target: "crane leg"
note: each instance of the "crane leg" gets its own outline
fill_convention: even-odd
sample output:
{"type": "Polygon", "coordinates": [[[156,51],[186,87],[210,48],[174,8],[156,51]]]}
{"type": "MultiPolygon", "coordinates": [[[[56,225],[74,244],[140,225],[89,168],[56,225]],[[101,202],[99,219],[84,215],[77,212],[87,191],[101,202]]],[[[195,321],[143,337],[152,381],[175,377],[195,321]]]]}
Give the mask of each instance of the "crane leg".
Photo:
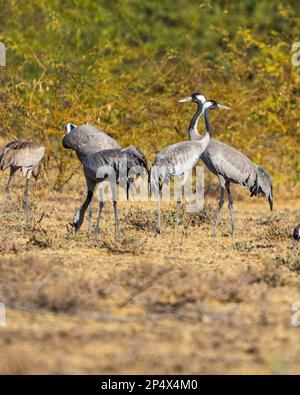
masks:
{"type": "Polygon", "coordinates": [[[158,186],[157,202],[157,219],[156,232],[159,233],[161,232],[160,225],[160,189],[158,186]]]}
{"type": "Polygon", "coordinates": [[[119,223],[118,210],[116,198],[116,185],[114,181],[111,185],[112,195],[114,209],[115,225],[115,232],[116,238],[118,238],[122,235],[121,234],[119,226],[119,223]]]}
{"type": "Polygon", "coordinates": [[[87,235],[89,236],[91,234],[92,224],[92,201],[91,201],[88,207],[88,220],[87,235]]]}
{"type": "Polygon", "coordinates": [[[179,220],[179,211],[181,204],[181,196],[182,198],[181,192],[182,194],[182,188],[180,188],[178,194],[177,198],[176,213],[176,221],[175,228],[176,232],[178,230],[179,220]]]}
{"type": "Polygon", "coordinates": [[[234,214],[233,207],[233,202],[230,190],[230,183],[228,182],[227,181],[225,185],[226,187],[228,199],[228,205],[230,212],[231,221],[232,229],[232,238],[235,238],[236,234],[236,226],[234,214]]]}
{"type": "Polygon", "coordinates": [[[99,204],[99,208],[97,220],[95,231],[95,237],[97,237],[100,231],[101,219],[102,209],[103,211],[104,206],[104,202],[101,201],[99,204]]]}
{"type": "Polygon", "coordinates": [[[115,230],[116,238],[118,238],[122,235],[121,234],[119,226],[119,222],[118,213],[117,202],[115,201],[113,202],[114,208],[115,224],[115,230]]]}
{"type": "Polygon", "coordinates": [[[217,213],[213,227],[212,236],[212,237],[216,237],[216,231],[221,215],[222,209],[224,204],[224,200],[225,190],[223,186],[221,186],[221,197],[220,195],[219,205],[217,213]]]}
{"type": "Polygon", "coordinates": [[[10,175],[6,186],[4,190],[3,200],[2,203],[0,211],[0,215],[2,215],[5,206],[6,200],[9,194],[9,187],[14,175],[15,171],[15,170],[10,169],[10,175]]]}
{"type": "Polygon", "coordinates": [[[28,223],[29,217],[29,200],[28,202],[29,196],[29,178],[27,175],[25,185],[24,198],[23,202],[24,202],[25,222],[27,226],[28,223]]]}
{"type": "Polygon", "coordinates": [[[100,184],[99,188],[100,197],[99,195],[100,200],[99,204],[99,208],[97,220],[95,231],[95,236],[96,238],[99,233],[100,229],[101,218],[101,214],[104,207],[103,187],[103,186],[100,184]]]}
{"type": "Polygon", "coordinates": [[[84,202],[81,206],[76,212],[73,219],[73,225],[75,228],[75,232],[79,231],[82,225],[84,218],[85,213],[93,197],[93,194],[95,187],[96,184],[91,183],[88,187],[87,194],[86,198],[84,202]]]}

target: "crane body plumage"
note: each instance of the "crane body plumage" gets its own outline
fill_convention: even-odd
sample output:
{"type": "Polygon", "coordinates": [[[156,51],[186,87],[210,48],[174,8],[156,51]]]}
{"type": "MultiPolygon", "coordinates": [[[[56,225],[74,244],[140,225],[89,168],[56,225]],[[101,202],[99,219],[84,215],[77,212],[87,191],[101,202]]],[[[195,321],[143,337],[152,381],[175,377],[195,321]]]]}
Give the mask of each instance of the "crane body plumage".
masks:
{"type": "Polygon", "coordinates": [[[224,144],[216,140],[210,142],[210,144],[206,150],[202,155],[201,158],[209,170],[220,178],[222,185],[227,181],[248,188],[252,196],[263,193],[268,199],[271,210],[273,205],[272,182],[268,173],[261,167],[252,162],[249,158],[235,149],[224,144]]]}
{"type": "Polygon", "coordinates": [[[26,141],[12,141],[5,146],[2,151],[0,155],[0,168],[3,172],[7,167],[12,167],[16,169],[16,170],[20,169],[25,177],[27,172],[32,170],[38,167],[40,162],[43,157],[45,152],[45,148],[38,144],[32,142],[26,141]]]}
{"type": "Polygon", "coordinates": [[[87,180],[97,183],[105,181],[110,176],[108,175],[101,178],[99,170],[101,168],[103,169],[103,173],[105,176],[105,169],[111,169],[116,176],[116,182],[118,182],[118,178],[120,174],[125,174],[129,179],[129,183],[133,180],[134,176],[133,172],[129,174],[130,169],[134,169],[135,166],[146,169],[148,174],[148,168],[147,161],[143,153],[136,147],[128,147],[124,149],[108,149],[100,151],[87,157],[83,164],[84,173],[87,180]]]}
{"type": "Polygon", "coordinates": [[[64,137],[62,143],[63,147],[67,149],[73,149],[76,153],[79,160],[83,163],[86,158],[90,155],[99,151],[112,148],[120,148],[120,145],[112,138],[104,132],[91,125],[84,125],[76,126],[68,123],[67,127],[68,133],[64,137]]]}
{"type": "Polygon", "coordinates": [[[187,141],[171,145],[161,151],[156,156],[151,169],[151,186],[153,193],[157,193],[157,188],[160,188],[162,184],[168,184],[173,176],[180,176],[184,177],[187,173],[193,169],[207,145],[209,141],[209,137],[208,137],[196,142],[187,141]]]}

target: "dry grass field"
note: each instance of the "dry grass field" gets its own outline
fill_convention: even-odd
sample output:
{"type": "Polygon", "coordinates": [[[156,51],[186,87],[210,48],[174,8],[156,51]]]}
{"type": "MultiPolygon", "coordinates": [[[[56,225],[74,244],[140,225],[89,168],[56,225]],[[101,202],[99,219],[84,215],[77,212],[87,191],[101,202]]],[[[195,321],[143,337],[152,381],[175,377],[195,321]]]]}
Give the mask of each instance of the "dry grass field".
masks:
{"type": "MultiPolygon", "coordinates": [[[[275,210],[270,218],[267,203],[264,199],[250,199],[247,193],[237,196],[239,187],[233,187],[238,228],[238,237],[231,240],[229,217],[226,207],[216,240],[211,239],[211,219],[217,204],[215,197],[207,197],[204,211],[199,215],[185,213],[178,234],[174,230],[174,206],[163,205],[163,234],[155,236],[155,203],[122,202],[120,212],[123,235],[119,242],[114,239],[113,216],[111,204],[104,214],[104,228],[98,240],[86,237],[84,225],[82,234],[74,235],[68,224],[84,195],[84,178],[73,179],[61,192],[52,192],[41,179],[37,189],[32,191],[31,218],[30,226],[25,229],[21,200],[23,178],[16,175],[6,211],[1,219],[0,236],[0,301],[7,305],[7,325],[0,328],[0,372],[9,374],[48,373],[66,374],[143,373],[163,374],[204,373],[300,373],[300,357],[299,328],[291,326],[292,304],[300,300],[299,274],[300,266],[299,255],[292,256],[290,232],[299,217],[299,204],[290,200],[275,200],[275,210]]],[[[6,177],[1,178],[3,186],[6,177]]]]}
{"type": "MultiPolygon", "coordinates": [[[[31,180],[29,225],[25,226],[22,198],[25,181],[18,172],[14,178],[5,212],[0,218],[0,309],[6,305],[6,326],[0,321],[0,374],[118,374],[190,374],[234,373],[281,374],[300,373],[300,327],[292,326],[293,304],[300,301],[300,248],[292,250],[291,232],[300,221],[300,51],[299,47],[300,1],[290,0],[177,0],[124,0],[120,1],[60,0],[0,1],[0,148],[12,140],[26,140],[42,144],[45,148],[41,177],[36,188],[31,180]],[[196,106],[177,102],[194,92],[201,92],[208,98],[230,107],[232,111],[216,111],[211,114],[212,135],[216,139],[237,149],[270,173],[274,184],[274,210],[271,216],[266,198],[249,198],[250,192],[233,185],[232,189],[237,225],[237,237],[233,240],[230,235],[230,220],[226,202],[216,240],[211,237],[212,222],[218,205],[219,193],[215,178],[205,172],[205,208],[200,214],[182,212],[179,230],[175,233],[175,204],[162,203],[162,234],[155,235],[156,202],[121,202],[119,208],[122,238],[115,240],[112,204],[107,204],[103,217],[103,228],[97,240],[86,235],[87,221],[76,235],[69,223],[85,197],[85,182],[80,164],[73,151],[64,149],[61,143],[68,123],[93,125],[104,131],[123,147],[138,146],[150,162],[165,147],[188,139],[187,129],[196,106]]],[[[8,176],[8,170],[0,173],[0,198],[8,176]]],[[[202,134],[205,126],[202,117],[197,124],[202,134]]],[[[94,144],[93,140],[82,138],[82,144],[94,144]]],[[[97,209],[95,200],[93,225],[97,209]]]]}

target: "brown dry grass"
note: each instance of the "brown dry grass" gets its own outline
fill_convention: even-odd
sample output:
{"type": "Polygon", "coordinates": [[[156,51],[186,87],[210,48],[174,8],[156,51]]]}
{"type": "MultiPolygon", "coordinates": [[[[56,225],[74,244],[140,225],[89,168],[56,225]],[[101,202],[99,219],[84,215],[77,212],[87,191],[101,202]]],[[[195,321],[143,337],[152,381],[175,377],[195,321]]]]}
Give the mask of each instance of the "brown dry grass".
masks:
{"type": "Polygon", "coordinates": [[[229,220],[226,208],[216,241],[211,238],[211,220],[217,199],[207,199],[205,211],[199,216],[185,214],[177,236],[173,228],[174,210],[172,206],[164,206],[163,235],[157,236],[153,233],[155,222],[155,203],[122,203],[120,212],[123,237],[119,242],[114,239],[111,206],[104,216],[104,228],[97,242],[85,236],[85,225],[81,234],[74,235],[67,225],[81,201],[84,190],[84,179],[73,180],[60,192],[50,192],[42,180],[33,195],[31,225],[25,229],[21,205],[21,178],[17,177],[13,186],[7,210],[1,219],[0,236],[0,301],[7,305],[7,326],[0,328],[0,373],[262,373],[300,373],[300,359],[299,329],[291,325],[291,304],[300,300],[299,273],[299,255],[291,256],[290,232],[299,219],[299,205],[294,201],[277,200],[274,214],[270,218],[266,201],[259,199],[237,199],[235,204],[239,236],[233,241],[229,236],[229,220]],[[44,211],[44,217],[37,223],[44,211]]]}

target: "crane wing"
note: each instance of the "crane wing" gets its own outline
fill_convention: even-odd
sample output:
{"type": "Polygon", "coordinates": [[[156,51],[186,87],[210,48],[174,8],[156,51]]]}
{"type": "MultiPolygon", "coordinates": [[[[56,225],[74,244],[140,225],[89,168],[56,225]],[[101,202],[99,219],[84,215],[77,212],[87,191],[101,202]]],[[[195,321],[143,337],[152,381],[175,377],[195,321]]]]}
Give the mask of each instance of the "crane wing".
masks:
{"type": "Polygon", "coordinates": [[[164,172],[166,176],[166,172],[171,176],[177,176],[182,175],[193,168],[196,164],[199,158],[200,154],[200,149],[199,142],[187,141],[172,145],[161,151],[156,157],[154,161],[153,166],[163,167],[165,168],[164,172]]]}
{"type": "Polygon", "coordinates": [[[45,151],[45,147],[31,144],[29,145],[24,145],[11,150],[11,153],[13,153],[12,158],[12,165],[18,167],[33,167],[37,165],[41,160],[43,158],[45,151]]]}
{"type": "Polygon", "coordinates": [[[212,139],[206,151],[202,154],[201,158],[209,169],[212,172],[217,175],[222,175],[226,179],[230,181],[245,186],[249,184],[247,183],[256,177],[257,164],[255,164],[243,154],[235,149],[224,144],[216,140],[212,139]]]}
{"type": "Polygon", "coordinates": [[[1,159],[1,169],[3,170],[9,166],[29,168],[35,167],[40,162],[43,157],[46,149],[42,146],[31,142],[25,142],[15,141],[6,145],[3,150],[0,157],[1,159]]]}
{"type": "Polygon", "coordinates": [[[122,149],[122,152],[128,153],[138,160],[136,161],[143,165],[147,170],[148,172],[148,165],[147,160],[145,156],[141,150],[137,147],[131,146],[124,149],[122,149]]]}

